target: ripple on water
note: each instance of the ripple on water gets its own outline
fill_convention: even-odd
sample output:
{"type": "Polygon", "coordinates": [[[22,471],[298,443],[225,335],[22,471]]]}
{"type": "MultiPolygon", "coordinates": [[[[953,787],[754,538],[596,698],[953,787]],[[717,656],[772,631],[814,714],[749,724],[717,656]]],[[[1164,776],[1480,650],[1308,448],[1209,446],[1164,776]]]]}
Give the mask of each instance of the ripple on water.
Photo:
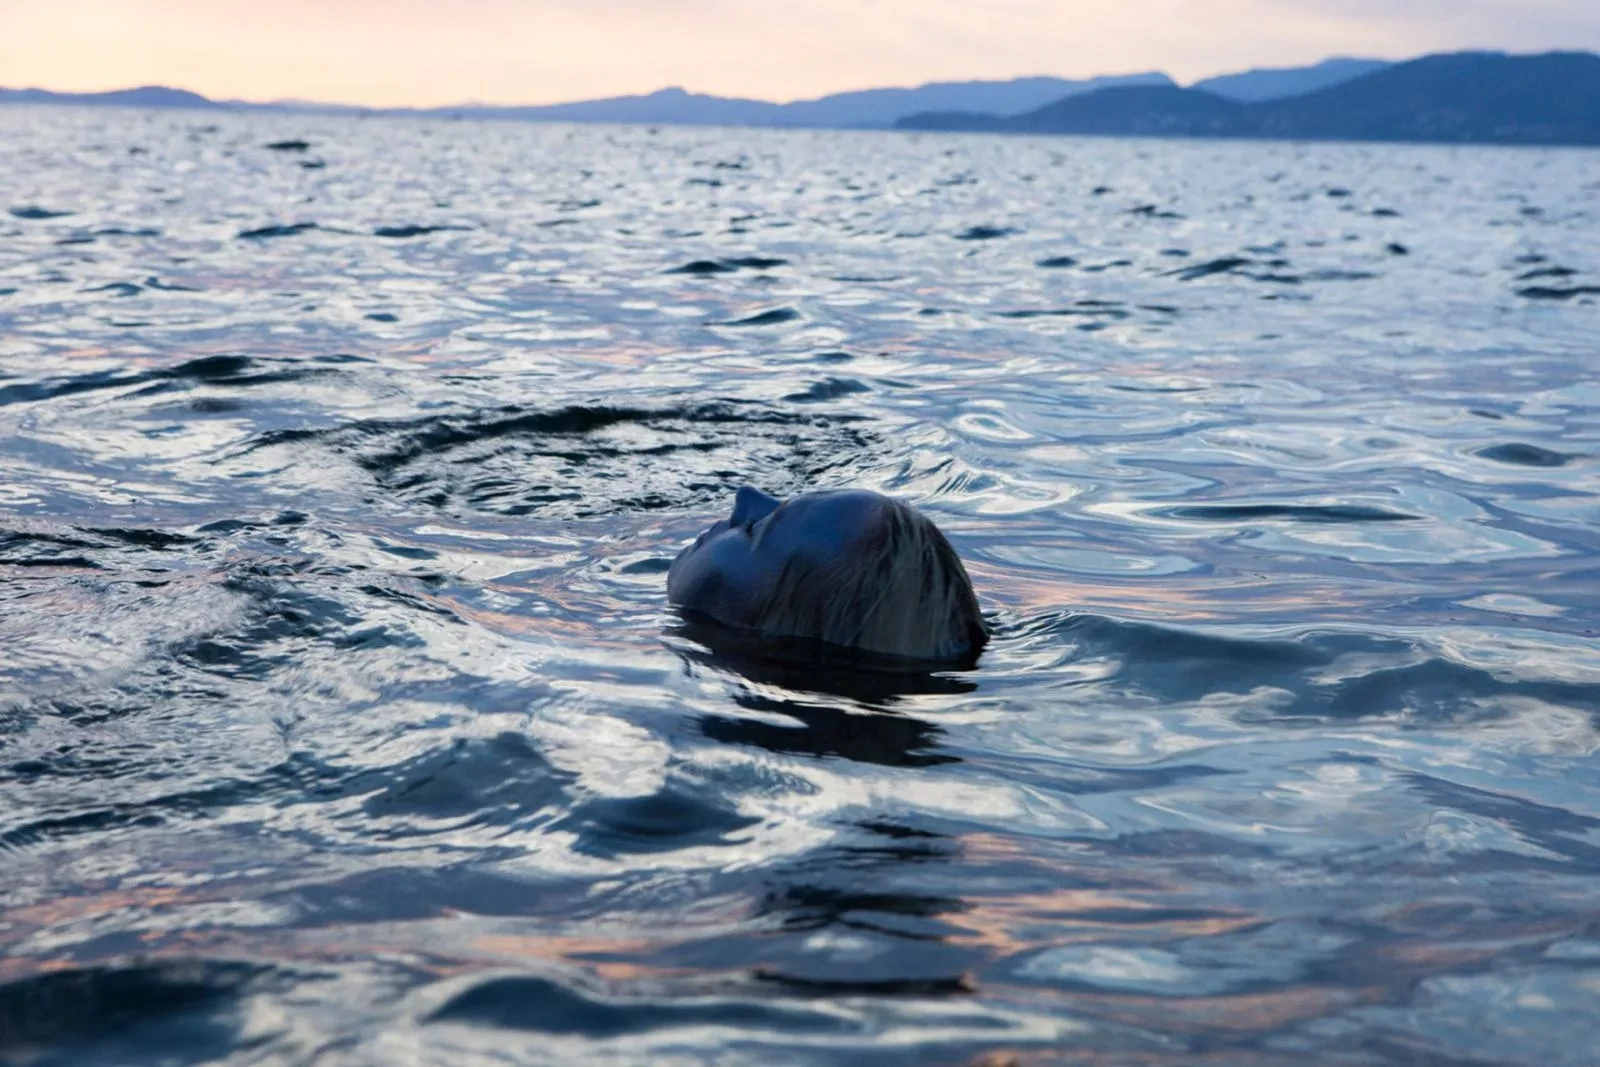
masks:
{"type": "MultiPolygon", "coordinates": [[[[514,407],[409,420],[364,422],[329,430],[284,430],[263,435],[250,443],[242,460],[286,449],[346,461],[396,498],[450,510],[468,509],[503,514],[586,518],[647,510],[719,507],[749,477],[741,470],[755,455],[771,492],[794,492],[814,483],[868,447],[874,436],[851,415],[807,415],[755,403],[725,401],[656,408],[632,408],[597,404],[540,411],[514,407]],[[618,479],[621,492],[597,497],[592,487],[618,479]]],[[[828,399],[807,393],[806,400],[828,399]]]]}
{"type": "Polygon", "coordinates": [[[1595,184],[1584,152],[579,126],[221,111],[211,113],[0,107],[0,173],[13,179],[0,253],[0,869],[0,1061],[303,1061],[863,1063],[1468,1063],[1586,1066],[1593,1034],[1600,730],[1594,470],[1600,399],[1592,385],[1595,184]],[[749,482],[776,494],[855,484],[910,498],[935,517],[969,565],[995,636],[975,669],[934,671],[749,640],[671,614],[661,591],[672,557],[749,482]]]}
{"type": "Polygon", "coordinates": [[[1477,455],[1498,462],[1518,466],[1552,468],[1564,466],[1576,457],[1571,454],[1561,452],[1522,442],[1511,442],[1478,449],[1477,455]]]}

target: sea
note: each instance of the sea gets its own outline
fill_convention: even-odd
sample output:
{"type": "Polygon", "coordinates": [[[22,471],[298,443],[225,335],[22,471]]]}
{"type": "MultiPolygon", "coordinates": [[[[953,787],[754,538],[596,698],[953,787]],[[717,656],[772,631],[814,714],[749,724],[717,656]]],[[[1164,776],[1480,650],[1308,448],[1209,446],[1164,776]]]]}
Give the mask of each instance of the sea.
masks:
{"type": "Polygon", "coordinates": [[[24,1064],[672,1064],[1229,1067],[1591,1065],[1600,1042],[1600,160],[1596,150],[1139,140],[550,124],[284,113],[0,107],[0,1062],[24,1064]],[[966,562],[994,636],[975,669],[882,674],[726,655],[665,603],[667,565],[746,485],[780,496],[849,485],[906,499],[936,520],[966,562]]]}

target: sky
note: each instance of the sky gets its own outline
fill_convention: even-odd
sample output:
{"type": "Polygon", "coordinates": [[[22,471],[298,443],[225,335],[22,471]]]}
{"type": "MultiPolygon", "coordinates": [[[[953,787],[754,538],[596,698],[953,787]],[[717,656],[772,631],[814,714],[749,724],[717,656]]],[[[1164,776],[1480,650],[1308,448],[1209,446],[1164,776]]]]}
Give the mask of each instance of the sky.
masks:
{"type": "Polygon", "coordinates": [[[1600,0],[0,0],[0,87],[93,91],[157,83],[190,89],[218,99],[295,99],[374,106],[431,106],[466,103],[538,104],[683,87],[691,91],[783,101],[866,87],[1039,74],[1069,77],[1162,70],[1183,82],[1252,66],[1295,65],[1341,54],[1395,58],[1474,47],[1511,50],[1600,49],[1600,0]]]}

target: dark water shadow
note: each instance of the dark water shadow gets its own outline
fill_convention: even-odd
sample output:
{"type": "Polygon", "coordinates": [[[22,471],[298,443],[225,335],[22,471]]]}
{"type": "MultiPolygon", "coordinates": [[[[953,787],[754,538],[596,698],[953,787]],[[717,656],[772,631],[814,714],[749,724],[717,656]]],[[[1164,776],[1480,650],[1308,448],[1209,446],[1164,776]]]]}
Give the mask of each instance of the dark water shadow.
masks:
{"type": "Polygon", "coordinates": [[[742,814],[728,801],[689,782],[673,777],[654,793],[644,796],[614,797],[592,797],[574,804],[569,814],[552,824],[554,831],[571,831],[575,836],[573,851],[613,860],[624,856],[670,852],[691,847],[739,843],[738,832],[760,821],[755,817],[742,814]]]}
{"type": "Polygon", "coordinates": [[[697,725],[705,737],[725,743],[749,745],[780,753],[837,758],[886,766],[930,766],[960,761],[958,757],[937,750],[943,731],[936,725],[893,708],[907,697],[957,695],[976,691],[977,682],[951,673],[973,666],[918,662],[832,646],[821,642],[793,639],[775,640],[734,630],[687,614],[667,634],[694,644],[674,642],[672,647],[686,662],[735,675],[757,686],[785,690],[797,696],[773,696],[744,687],[733,695],[733,702],[761,718],[709,713],[698,716],[697,725]]]}
{"type": "Polygon", "coordinates": [[[921,767],[960,762],[958,757],[935,750],[943,731],[935,725],[898,713],[849,712],[819,704],[742,693],[732,698],[741,708],[767,715],[780,715],[793,721],[793,725],[707,713],[698,718],[699,729],[707,738],[725,743],[754,746],[776,753],[822,757],[835,757],[876,765],[921,767]]]}
{"type": "Polygon", "coordinates": [[[857,1025],[835,1013],[776,1002],[764,996],[728,994],[689,998],[641,995],[621,996],[568,981],[532,975],[495,978],[475,984],[453,997],[424,1021],[431,1023],[452,1023],[581,1036],[592,1039],[613,1038],[671,1028],[732,1027],[751,1032],[824,1034],[855,1032],[857,1025]]]}
{"type": "Polygon", "coordinates": [[[1239,504],[1179,506],[1157,509],[1151,513],[1163,517],[1203,523],[1239,523],[1281,520],[1321,524],[1333,524],[1418,521],[1421,516],[1368,505],[1239,504]]]}
{"type": "Polygon", "coordinates": [[[0,986],[0,1063],[57,1064],[154,1062],[146,1057],[151,1049],[161,1048],[161,1064],[210,1063],[238,1051],[240,1000],[270,979],[273,971],[260,965],[213,960],[183,959],[88,967],[49,972],[0,986]],[[146,1050],[135,1058],[119,1058],[111,1043],[125,1051],[136,1048],[146,1050]]]}
{"type": "Polygon", "coordinates": [[[339,373],[333,367],[317,364],[337,364],[352,361],[351,357],[329,356],[312,359],[267,359],[234,354],[222,354],[196,358],[170,367],[135,372],[101,371],[74,376],[19,383],[0,388],[0,406],[41,401],[93,391],[146,384],[145,395],[190,385],[236,387],[297,382],[318,376],[339,373]]]}
{"type": "Polygon", "coordinates": [[[1527,467],[1552,468],[1564,466],[1579,456],[1575,454],[1557,451],[1522,442],[1509,442],[1480,448],[1475,454],[1483,458],[1506,464],[1527,467]]]}
{"type": "Polygon", "coordinates": [[[830,470],[861,454],[875,438],[857,415],[802,412],[753,401],[722,399],[645,408],[600,402],[541,409],[513,405],[412,418],[363,420],[332,428],[274,430],[257,436],[237,454],[241,457],[264,449],[291,448],[343,458],[397,500],[451,510],[573,518],[718,504],[745,481],[752,459],[775,479],[786,473],[793,488],[813,484],[830,470]]]}
{"type": "Polygon", "coordinates": [[[505,732],[488,739],[458,739],[448,747],[429,751],[401,764],[356,775],[345,788],[355,793],[378,786],[362,803],[363,814],[386,822],[387,826],[378,836],[394,838],[434,833],[433,824],[445,819],[453,825],[509,826],[561,808],[573,776],[556,768],[522,735],[505,732]]]}
{"type": "Polygon", "coordinates": [[[1115,671],[1096,682],[1168,702],[1189,702],[1217,694],[1267,694],[1238,711],[1251,722],[1308,723],[1399,716],[1403,723],[1433,726],[1506,718],[1517,698],[1580,709],[1600,725],[1600,685],[1540,678],[1521,678],[1456,660],[1415,639],[1380,634],[1317,629],[1287,636],[1250,638],[1226,636],[1088,614],[1056,612],[1001,626],[995,636],[997,644],[1057,639],[1067,644],[1073,657],[1115,661],[1115,671]]]}

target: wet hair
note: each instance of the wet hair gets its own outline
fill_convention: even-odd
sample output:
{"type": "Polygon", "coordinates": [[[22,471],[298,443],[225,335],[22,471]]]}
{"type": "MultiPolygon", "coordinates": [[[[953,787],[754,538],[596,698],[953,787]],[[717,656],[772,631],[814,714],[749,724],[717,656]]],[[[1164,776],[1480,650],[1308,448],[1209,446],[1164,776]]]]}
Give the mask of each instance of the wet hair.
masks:
{"type": "Polygon", "coordinates": [[[953,548],[933,522],[908,505],[884,497],[869,526],[842,559],[828,564],[797,558],[789,560],[752,615],[751,628],[773,635],[808,638],[834,645],[908,659],[975,661],[989,639],[969,576],[953,548]]]}

